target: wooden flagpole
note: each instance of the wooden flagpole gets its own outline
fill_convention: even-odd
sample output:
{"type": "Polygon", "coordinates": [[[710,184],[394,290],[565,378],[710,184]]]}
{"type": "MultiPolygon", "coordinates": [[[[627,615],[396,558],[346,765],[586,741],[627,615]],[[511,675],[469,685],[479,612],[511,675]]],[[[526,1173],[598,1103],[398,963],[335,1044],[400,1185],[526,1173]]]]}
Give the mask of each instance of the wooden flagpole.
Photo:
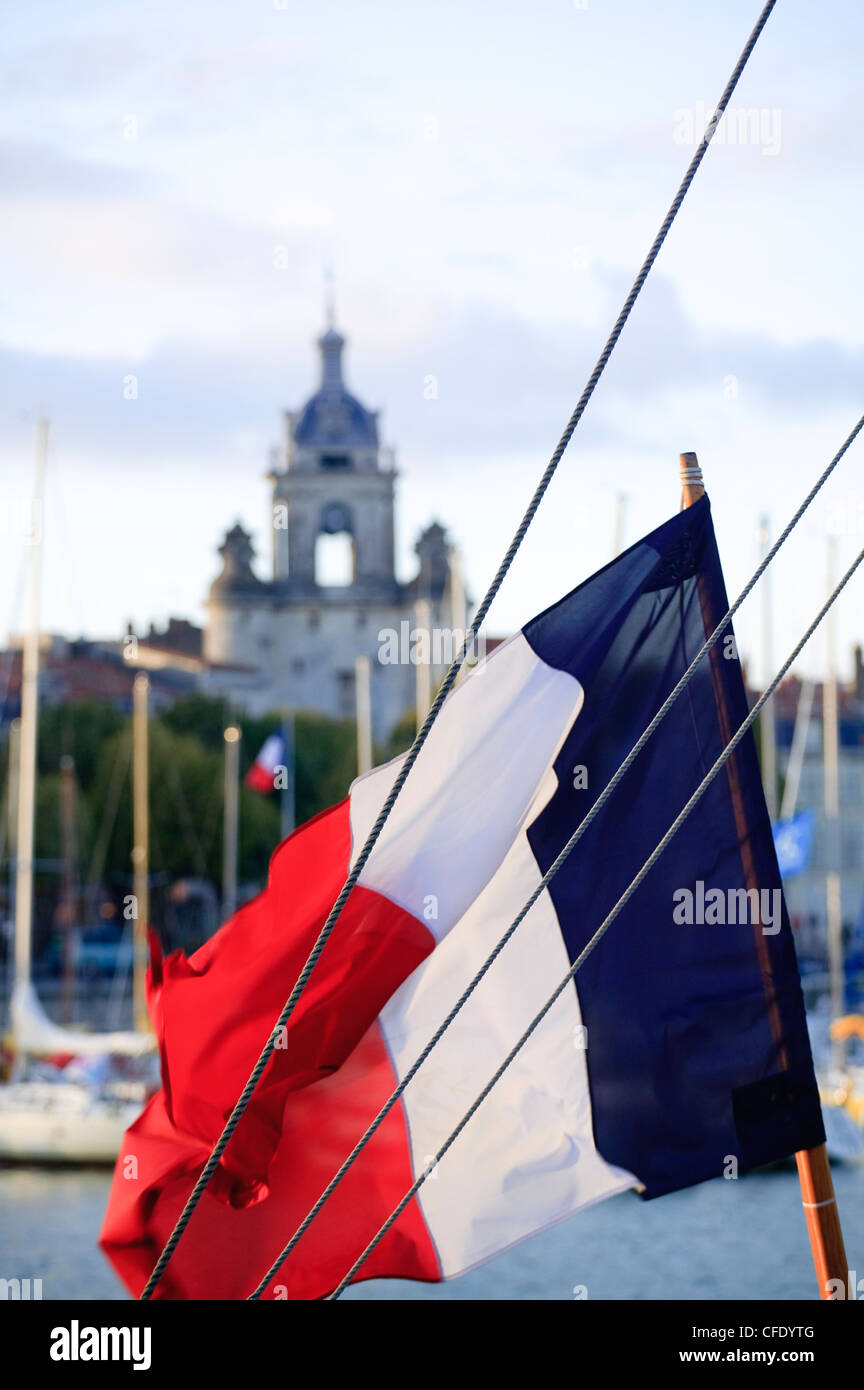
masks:
{"type": "Polygon", "coordinates": [[[830,1301],[850,1296],[848,1285],[849,1275],[847,1258],[826,1147],[824,1143],[817,1147],[797,1152],[796,1159],[804,1209],[821,1298],[830,1301]],[[837,1293],[837,1282],[843,1293],[837,1293]]]}
{"type": "MultiPolygon", "coordinates": [[[[848,1266],[826,1147],[824,1143],[816,1147],[796,1152],[796,1160],[806,1221],[821,1298],[825,1300],[837,1299],[837,1280],[843,1290],[839,1297],[848,1297],[848,1266]]],[[[696,453],[688,452],[680,454],[680,466],[682,489],[681,510],[691,506],[705,494],[705,488],[696,453]]],[[[740,791],[734,781],[729,778],[733,801],[740,800],[740,791]]],[[[743,808],[736,806],[736,818],[739,811],[743,814],[743,808]]]]}

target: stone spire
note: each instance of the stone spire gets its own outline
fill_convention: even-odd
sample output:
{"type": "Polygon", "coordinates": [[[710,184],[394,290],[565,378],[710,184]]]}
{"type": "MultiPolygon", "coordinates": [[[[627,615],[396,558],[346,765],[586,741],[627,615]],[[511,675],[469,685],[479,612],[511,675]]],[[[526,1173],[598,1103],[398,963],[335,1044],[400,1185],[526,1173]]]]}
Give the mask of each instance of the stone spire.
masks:
{"type": "Polygon", "coordinates": [[[211,597],[225,596],[226,594],[255,591],[262,587],[261,582],[254,573],[252,566],[254,552],[250,535],[238,522],[227,533],[218,553],[223,557],[223,569],[211,587],[211,597]]]}
{"type": "Polygon", "coordinates": [[[322,363],[321,389],[326,395],[340,396],[345,391],[342,369],[342,353],[346,340],[331,323],[318,340],[322,363]]]}

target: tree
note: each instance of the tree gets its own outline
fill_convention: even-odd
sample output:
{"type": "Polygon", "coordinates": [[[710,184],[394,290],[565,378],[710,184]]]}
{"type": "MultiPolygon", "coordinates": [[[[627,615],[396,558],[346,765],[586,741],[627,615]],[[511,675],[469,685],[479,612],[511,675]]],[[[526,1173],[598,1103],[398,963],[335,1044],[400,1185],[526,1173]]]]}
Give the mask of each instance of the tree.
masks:
{"type": "MultiPolygon", "coordinates": [[[[60,837],[60,760],[66,754],[73,756],[78,787],[79,874],[82,886],[103,887],[119,911],[124,895],[131,891],[132,871],[131,716],[110,705],[90,702],[46,708],[40,712],[36,857],[44,863],[37,877],[38,938],[43,944],[50,932],[59,885],[60,837]]],[[[227,701],[196,694],[152,714],[149,728],[151,921],[158,927],[164,917],[164,895],[178,878],[206,878],[219,891],[222,879],[224,787],[224,728],[232,722],[241,729],[240,775],[242,779],[268,736],[281,726],[279,713],[255,717],[233,714],[227,701]]],[[[311,712],[295,715],[295,816],[298,825],[345,796],[356,771],[356,742],[353,722],[339,722],[311,712]]],[[[238,844],[238,879],[241,885],[256,890],[266,883],[269,860],[281,837],[280,794],[262,795],[246,788],[241,779],[238,844]]],[[[7,748],[2,749],[0,772],[6,784],[7,748]]]]}

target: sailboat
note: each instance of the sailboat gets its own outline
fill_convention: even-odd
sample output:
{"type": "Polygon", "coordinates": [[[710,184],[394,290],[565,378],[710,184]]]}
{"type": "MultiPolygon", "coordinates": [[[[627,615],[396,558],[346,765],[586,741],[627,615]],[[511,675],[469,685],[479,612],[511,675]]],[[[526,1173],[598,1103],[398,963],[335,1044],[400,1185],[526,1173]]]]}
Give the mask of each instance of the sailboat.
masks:
{"type": "Polygon", "coordinates": [[[41,565],[41,509],[48,438],[48,422],[41,422],[37,431],[33,516],[29,569],[29,614],[23,654],[20,750],[17,780],[17,840],[15,858],[15,973],[10,1008],[13,1060],[9,1082],[0,1086],[0,1159],[36,1162],[114,1162],[126,1127],[136,1119],[153,1085],[153,1037],[144,1030],[96,1033],[62,1027],[48,1018],[32,982],[33,865],[34,853],[41,565]]]}

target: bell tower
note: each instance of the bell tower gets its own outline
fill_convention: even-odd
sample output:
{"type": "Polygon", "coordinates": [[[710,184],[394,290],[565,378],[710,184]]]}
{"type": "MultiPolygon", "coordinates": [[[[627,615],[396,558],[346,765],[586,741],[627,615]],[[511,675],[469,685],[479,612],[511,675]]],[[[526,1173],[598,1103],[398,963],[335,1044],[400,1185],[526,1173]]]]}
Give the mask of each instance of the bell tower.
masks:
{"type": "Polygon", "coordinates": [[[285,598],[333,598],[361,603],[393,601],[398,593],[394,564],[394,497],[396,472],[381,455],[377,412],[369,411],[346,388],[343,371],[344,337],[331,323],[319,337],[320,385],[299,412],[286,412],[284,444],[272,450],[270,479],[273,489],[273,579],[285,598]],[[340,536],[350,548],[350,583],[337,586],[327,583],[318,564],[321,538],[340,536]]]}

